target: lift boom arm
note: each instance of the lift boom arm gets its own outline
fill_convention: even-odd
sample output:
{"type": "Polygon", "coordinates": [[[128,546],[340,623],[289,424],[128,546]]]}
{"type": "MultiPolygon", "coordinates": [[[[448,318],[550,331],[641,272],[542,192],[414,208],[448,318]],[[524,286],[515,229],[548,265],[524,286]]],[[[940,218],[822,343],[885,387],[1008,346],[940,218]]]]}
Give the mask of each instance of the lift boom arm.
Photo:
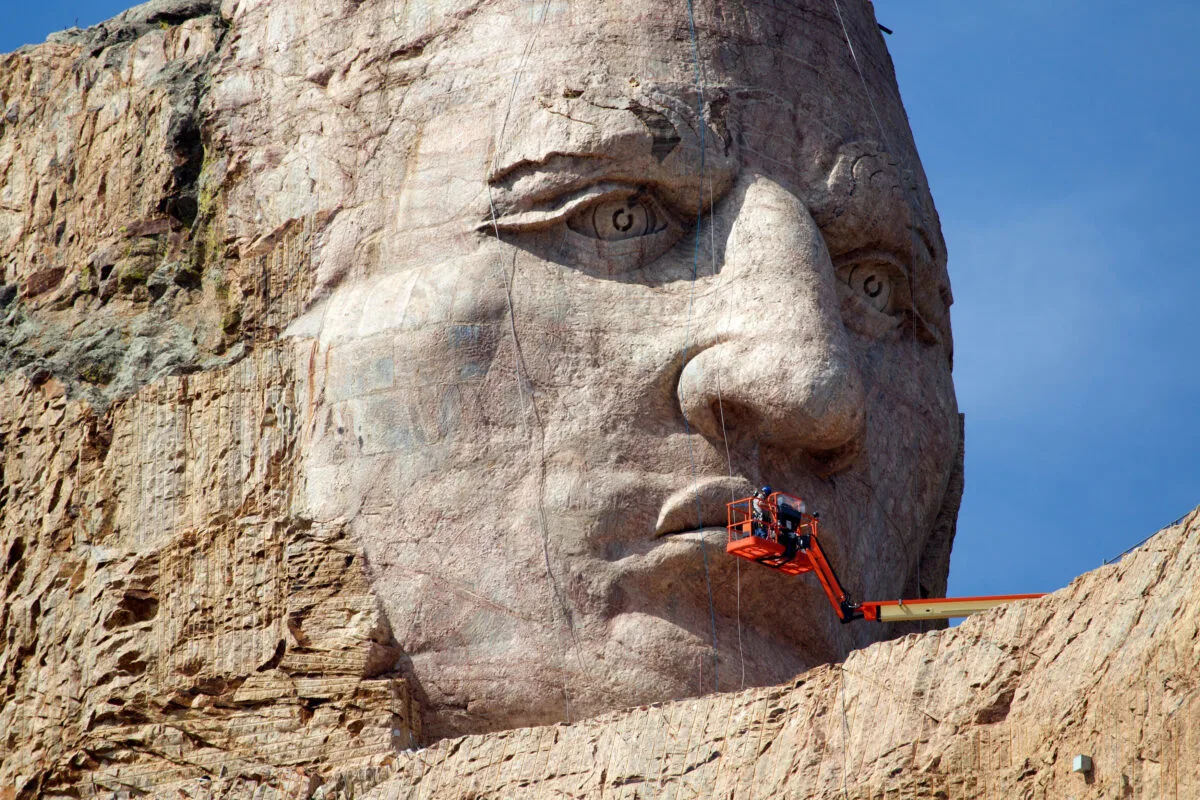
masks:
{"type": "Polygon", "coordinates": [[[847,623],[857,619],[882,622],[941,620],[964,616],[1018,600],[1039,598],[1043,594],[1024,594],[947,598],[853,602],[824,553],[818,538],[819,520],[806,512],[801,499],[777,491],[766,498],[747,498],[728,504],[728,535],[727,552],[789,574],[814,573],[841,621],[847,623]]]}

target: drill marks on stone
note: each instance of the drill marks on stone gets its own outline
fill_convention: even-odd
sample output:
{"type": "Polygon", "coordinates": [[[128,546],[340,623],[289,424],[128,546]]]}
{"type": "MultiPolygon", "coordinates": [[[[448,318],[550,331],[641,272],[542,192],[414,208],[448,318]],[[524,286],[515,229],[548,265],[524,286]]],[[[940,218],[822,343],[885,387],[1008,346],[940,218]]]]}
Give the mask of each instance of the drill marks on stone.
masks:
{"type": "MultiPolygon", "coordinates": [[[[711,706],[702,706],[694,701],[686,702],[666,706],[667,713],[676,717],[670,728],[670,736],[664,738],[663,768],[659,776],[658,793],[665,797],[671,779],[686,776],[684,766],[691,751],[697,727],[702,731],[706,729],[712,710],[711,706]],[[686,736],[682,738],[677,735],[681,725],[686,725],[686,736]]],[[[677,799],[691,781],[685,779],[679,781],[675,787],[674,795],[677,799]]]]}
{"type": "Polygon", "coordinates": [[[488,737],[490,746],[486,751],[488,761],[481,773],[481,785],[495,787],[502,792],[507,791],[507,782],[505,778],[505,771],[509,764],[508,757],[509,751],[514,743],[514,738],[506,732],[502,732],[494,736],[488,737]]]}
{"type": "Polygon", "coordinates": [[[662,778],[661,767],[662,753],[665,749],[665,740],[670,734],[664,730],[664,714],[662,705],[650,705],[641,711],[642,716],[632,750],[635,755],[625,783],[630,786],[637,784],[650,784],[653,780],[662,778]]]}
{"type": "MultiPolygon", "coordinates": [[[[749,786],[746,791],[752,794],[759,787],[764,786],[764,780],[760,776],[760,771],[771,769],[778,760],[786,756],[781,752],[772,752],[777,742],[781,725],[781,720],[785,709],[777,703],[782,698],[782,691],[777,687],[767,687],[759,691],[756,702],[760,713],[755,723],[758,733],[754,758],[747,760],[750,765],[749,774],[749,786]]],[[[747,772],[743,766],[742,773],[747,772]]]]}
{"type": "Polygon", "coordinates": [[[767,704],[765,696],[771,689],[755,689],[747,696],[746,717],[748,721],[747,730],[748,735],[741,737],[741,748],[732,764],[736,765],[733,770],[734,781],[731,790],[737,797],[754,791],[756,773],[764,750],[764,738],[767,734],[765,723],[767,712],[767,704]]]}
{"type": "Polygon", "coordinates": [[[775,765],[769,780],[765,785],[765,794],[769,796],[786,796],[789,788],[791,776],[800,772],[801,760],[811,749],[811,728],[801,723],[800,714],[803,695],[798,692],[790,692],[790,702],[779,716],[775,739],[779,741],[779,746],[772,748],[774,755],[773,761],[775,765]]]}

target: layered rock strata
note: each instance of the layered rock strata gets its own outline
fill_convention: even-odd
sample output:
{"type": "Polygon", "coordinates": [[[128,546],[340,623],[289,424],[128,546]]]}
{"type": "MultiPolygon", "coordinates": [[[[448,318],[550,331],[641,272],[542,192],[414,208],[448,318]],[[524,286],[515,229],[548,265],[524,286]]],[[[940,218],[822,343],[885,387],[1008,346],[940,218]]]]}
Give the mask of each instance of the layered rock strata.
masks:
{"type": "Polygon", "coordinates": [[[115,796],[148,791],[161,797],[175,786],[202,787],[219,776],[233,797],[270,784],[284,797],[301,795],[314,780],[356,780],[420,737],[420,719],[405,682],[393,672],[398,654],[387,624],[370,595],[359,553],[339,526],[320,525],[289,513],[296,414],[286,362],[278,351],[264,348],[226,369],[160,380],[103,415],[83,401],[68,399],[54,377],[37,384],[21,373],[0,384],[0,439],[4,440],[3,550],[4,570],[0,662],[0,797],[115,796]]]}
{"type": "Polygon", "coordinates": [[[408,686],[396,671],[398,651],[368,584],[361,553],[342,525],[316,522],[295,508],[303,392],[297,390],[294,347],[276,337],[307,291],[314,217],[285,226],[242,254],[218,233],[223,220],[211,143],[201,139],[202,101],[228,25],[213,3],[179,1],[142,6],[94,29],[58,33],[47,42],[0,58],[0,548],[0,798],[158,795],[217,781],[231,797],[270,787],[281,797],[298,796],[324,781],[351,786],[420,737],[420,718],[408,686]]]}

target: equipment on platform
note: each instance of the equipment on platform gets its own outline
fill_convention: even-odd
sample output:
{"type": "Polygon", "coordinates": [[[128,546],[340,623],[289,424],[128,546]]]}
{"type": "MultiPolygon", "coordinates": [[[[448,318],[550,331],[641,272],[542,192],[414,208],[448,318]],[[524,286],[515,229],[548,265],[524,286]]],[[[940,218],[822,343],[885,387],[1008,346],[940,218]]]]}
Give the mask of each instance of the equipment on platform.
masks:
{"type": "Polygon", "coordinates": [[[843,624],[858,619],[885,622],[949,619],[959,617],[1018,600],[1038,598],[1043,594],[1028,594],[951,598],[853,602],[822,550],[818,535],[819,521],[817,515],[808,513],[804,500],[783,492],[768,492],[768,486],[753,496],[727,503],[727,553],[758,563],[786,574],[797,575],[813,571],[843,624]]]}

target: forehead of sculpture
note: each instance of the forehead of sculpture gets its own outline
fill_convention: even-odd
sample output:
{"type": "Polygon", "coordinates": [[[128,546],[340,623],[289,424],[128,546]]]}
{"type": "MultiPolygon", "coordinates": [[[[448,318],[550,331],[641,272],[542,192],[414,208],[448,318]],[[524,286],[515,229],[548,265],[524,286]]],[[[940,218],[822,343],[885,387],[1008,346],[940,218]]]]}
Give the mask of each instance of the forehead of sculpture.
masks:
{"type": "Polygon", "coordinates": [[[420,70],[406,90],[405,110],[423,127],[414,138],[412,174],[434,168],[438,175],[424,184],[438,186],[450,207],[475,216],[484,198],[505,213],[606,180],[651,183],[680,209],[697,211],[698,198],[720,195],[741,169],[761,170],[805,200],[823,228],[875,231],[880,245],[892,248],[901,239],[920,240],[948,297],[944,245],[887,54],[868,2],[857,0],[807,0],[789,3],[696,1],[691,20],[685,2],[669,6],[641,0],[611,0],[588,4],[499,0],[462,16],[423,45],[420,70]],[[480,194],[485,179],[492,196],[480,194]]]}
{"type": "Polygon", "coordinates": [[[686,127],[698,138],[697,114],[703,113],[712,128],[709,155],[722,156],[739,135],[746,141],[744,159],[760,158],[796,174],[802,185],[829,174],[842,143],[868,138],[881,142],[895,159],[906,167],[917,162],[889,60],[866,2],[839,0],[847,27],[843,28],[830,0],[783,4],[695,2],[695,37],[685,5],[630,0],[577,4],[502,0],[479,9],[459,26],[434,38],[416,84],[409,87],[408,111],[421,116],[458,105],[471,107],[476,127],[491,127],[494,151],[491,161],[502,172],[510,165],[535,160],[553,152],[602,153],[624,159],[649,146],[659,158],[668,152],[682,171],[695,159],[686,127]],[[706,97],[702,112],[697,110],[699,87],[706,97]],[[846,36],[858,44],[852,56],[846,36]]]}

